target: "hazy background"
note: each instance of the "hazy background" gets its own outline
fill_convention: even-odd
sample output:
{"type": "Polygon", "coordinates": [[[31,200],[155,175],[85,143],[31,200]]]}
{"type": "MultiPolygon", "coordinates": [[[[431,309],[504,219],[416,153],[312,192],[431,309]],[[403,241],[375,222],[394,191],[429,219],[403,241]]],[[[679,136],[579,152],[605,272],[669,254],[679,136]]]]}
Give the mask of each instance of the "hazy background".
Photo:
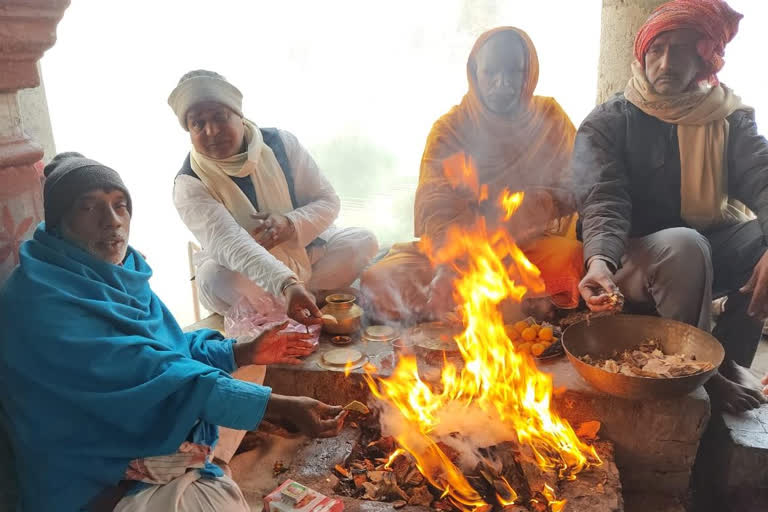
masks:
{"type": "MultiPolygon", "coordinates": [[[[542,67],[537,94],[556,97],[577,126],[595,103],[599,49],[601,0],[391,0],[387,2],[355,0],[257,0],[135,0],[126,3],[109,0],[74,0],[58,28],[58,43],[43,57],[42,66],[56,145],[59,151],[79,151],[118,170],[132,193],[134,208],[131,242],[147,256],[155,272],[152,287],[184,324],[193,321],[186,246],[191,237],[172,205],[172,182],[188,150],[189,140],[165,101],[182,73],[203,67],[223,74],[244,93],[244,114],[262,127],[275,126],[291,131],[308,148],[341,197],[343,210],[336,224],[365,226],[375,231],[383,244],[412,238],[412,207],[420,157],[430,125],[460,99],[466,90],[465,62],[474,40],[481,32],[499,25],[514,25],[527,30],[537,48],[542,67]]],[[[739,34],[726,53],[727,66],[720,77],[758,110],[758,119],[768,119],[768,71],[763,61],[768,42],[768,1],[732,0],[729,4],[746,15],[739,34]]]]}

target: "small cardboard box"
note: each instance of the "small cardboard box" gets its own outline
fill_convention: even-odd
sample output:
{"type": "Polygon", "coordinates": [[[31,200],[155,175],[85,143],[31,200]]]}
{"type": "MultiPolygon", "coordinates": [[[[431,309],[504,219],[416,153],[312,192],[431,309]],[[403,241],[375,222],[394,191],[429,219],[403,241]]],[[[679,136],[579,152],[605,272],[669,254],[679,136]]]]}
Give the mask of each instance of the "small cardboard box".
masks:
{"type": "Polygon", "coordinates": [[[336,499],[330,498],[315,491],[293,480],[288,479],[276,489],[264,498],[265,512],[342,512],[344,507],[342,502],[336,499]]]}

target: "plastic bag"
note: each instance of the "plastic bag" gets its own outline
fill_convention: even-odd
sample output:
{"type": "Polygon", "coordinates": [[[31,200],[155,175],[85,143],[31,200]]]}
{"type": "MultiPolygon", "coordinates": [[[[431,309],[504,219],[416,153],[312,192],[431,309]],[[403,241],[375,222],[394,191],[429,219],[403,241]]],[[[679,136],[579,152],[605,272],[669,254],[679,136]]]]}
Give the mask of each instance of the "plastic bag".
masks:
{"type": "MultiPolygon", "coordinates": [[[[225,335],[230,338],[245,339],[251,339],[259,336],[266,330],[276,325],[288,321],[288,326],[280,332],[308,332],[306,326],[288,317],[285,312],[286,307],[283,301],[263,292],[260,296],[248,298],[242,297],[224,316],[225,335]]],[[[322,325],[317,324],[308,326],[309,332],[313,337],[308,341],[318,345],[322,325]]]]}

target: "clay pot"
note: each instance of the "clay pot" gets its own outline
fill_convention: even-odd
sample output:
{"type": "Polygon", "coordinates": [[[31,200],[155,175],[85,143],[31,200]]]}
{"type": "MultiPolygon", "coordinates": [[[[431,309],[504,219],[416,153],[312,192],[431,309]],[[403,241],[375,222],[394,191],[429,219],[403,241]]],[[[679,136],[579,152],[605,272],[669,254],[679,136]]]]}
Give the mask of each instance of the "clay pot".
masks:
{"type": "Polygon", "coordinates": [[[335,318],[335,322],[324,319],[323,324],[325,331],[332,334],[350,334],[359,330],[361,325],[361,320],[364,310],[355,303],[356,297],[351,294],[333,294],[326,297],[326,304],[321,311],[324,315],[329,315],[335,318]]]}

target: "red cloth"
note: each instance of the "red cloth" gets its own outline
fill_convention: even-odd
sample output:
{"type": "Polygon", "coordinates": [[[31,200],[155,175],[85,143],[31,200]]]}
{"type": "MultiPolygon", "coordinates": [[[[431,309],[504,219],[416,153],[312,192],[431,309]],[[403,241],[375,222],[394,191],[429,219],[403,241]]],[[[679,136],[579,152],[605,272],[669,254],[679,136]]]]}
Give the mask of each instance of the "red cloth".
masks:
{"type": "Polygon", "coordinates": [[[724,65],[724,51],[726,44],[730,42],[738,31],[738,25],[743,15],[735,11],[724,0],[672,0],[656,8],[640,29],[635,40],[634,51],[636,59],[643,64],[646,52],[654,39],[662,33],[679,29],[693,29],[703,36],[696,47],[705,64],[705,69],[697,76],[697,80],[708,81],[714,85],[718,83],[716,75],[724,65]]]}

